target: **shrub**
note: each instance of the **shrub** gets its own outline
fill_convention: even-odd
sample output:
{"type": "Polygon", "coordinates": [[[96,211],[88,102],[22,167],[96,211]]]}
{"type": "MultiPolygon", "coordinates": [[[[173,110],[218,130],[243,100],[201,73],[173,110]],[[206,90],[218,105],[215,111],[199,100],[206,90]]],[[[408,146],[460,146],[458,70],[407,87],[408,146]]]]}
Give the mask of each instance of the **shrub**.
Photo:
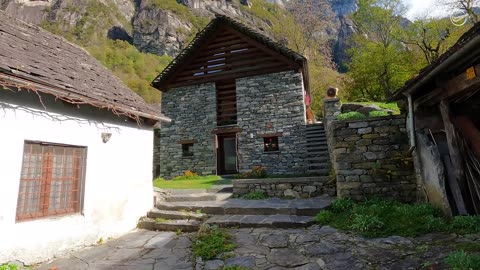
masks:
{"type": "Polygon", "coordinates": [[[460,251],[449,254],[445,259],[445,263],[452,269],[459,270],[479,270],[480,268],[480,256],[478,255],[474,255],[468,254],[463,251],[460,251]]]}
{"type": "Polygon", "coordinates": [[[314,217],[315,221],[321,225],[326,225],[330,223],[334,218],[334,213],[333,213],[330,211],[326,210],[322,210],[314,217]]]}
{"type": "Polygon", "coordinates": [[[378,117],[389,116],[390,114],[386,111],[372,111],[370,112],[369,113],[369,117],[378,117]]]}
{"type": "Polygon", "coordinates": [[[233,243],[231,239],[231,235],[217,227],[207,227],[203,226],[199,231],[192,241],[192,248],[193,252],[196,257],[201,257],[204,261],[213,259],[220,254],[227,252],[233,251],[237,247],[233,243]]]}
{"type": "Polygon", "coordinates": [[[235,176],[236,179],[251,179],[266,178],[268,175],[266,169],[266,167],[260,166],[254,166],[252,170],[249,172],[242,173],[235,176]]]}
{"type": "Polygon", "coordinates": [[[337,116],[337,120],[347,120],[362,119],[366,118],[366,116],[358,112],[347,112],[349,113],[344,113],[340,114],[337,116]]]}
{"type": "Polygon", "coordinates": [[[332,204],[332,211],[336,213],[344,212],[345,211],[350,210],[354,207],[355,203],[352,199],[348,198],[342,198],[335,200],[332,204]]]}
{"type": "Polygon", "coordinates": [[[268,197],[264,192],[258,191],[254,191],[256,192],[249,192],[249,193],[242,196],[243,199],[252,200],[260,200],[267,199],[268,197]]]}
{"type": "Polygon", "coordinates": [[[199,179],[199,175],[196,173],[190,170],[187,170],[186,172],[185,170],[181,176],[178,176],[172,179],[173,181],[186,180],[192,180],[199,179]]]}
{"type": "Polygon", "coordinates": [[[455,233],[464,234],[479,233],[480,231],[480,216],[456,216],[451,220],[450,227],[450,231],[455,233]]]}

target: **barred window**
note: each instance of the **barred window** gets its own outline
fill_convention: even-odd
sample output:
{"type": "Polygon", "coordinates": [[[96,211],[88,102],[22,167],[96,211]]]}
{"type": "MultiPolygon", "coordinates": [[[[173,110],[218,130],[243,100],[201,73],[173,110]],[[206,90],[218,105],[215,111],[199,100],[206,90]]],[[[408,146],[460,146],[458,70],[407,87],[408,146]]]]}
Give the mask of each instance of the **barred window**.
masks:
{"type": "Polygon", "coordinates": [[[17,207],[16,220],[20,221],[80,212],[81,208],[81,191],[83,186],[85,170],[86,147],[81,147],[60,145],[44,143],[30,142],[25,142],[21,175],[17,207]]]}

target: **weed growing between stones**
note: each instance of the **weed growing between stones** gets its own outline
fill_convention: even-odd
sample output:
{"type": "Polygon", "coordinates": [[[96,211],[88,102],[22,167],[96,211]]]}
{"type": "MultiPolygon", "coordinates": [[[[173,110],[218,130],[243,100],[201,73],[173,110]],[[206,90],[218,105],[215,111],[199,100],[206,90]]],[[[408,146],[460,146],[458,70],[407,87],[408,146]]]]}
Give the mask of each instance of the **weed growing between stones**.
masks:
{"type": "Polygon", "coordinates": [[[364,202],[356,203],[349,199],[338,199],[332,205],[331,210],[326,210],[319,212],[315,218],[318,223],[322,225],[328,225],[342,230],[354,232],[366,237],[383,237],[395,235],[408,237],[412,237],[433,232],[443,232],[459,234],[480,233],[480,217],[476,216],[465,216],[448,219],[444,217],[441,211],[426,203],[407,204],[394,201],[376,199],[368,200],[364,202]]]}
{"type": "Polygon", "coordinates": [[[203,261],[211,260],[211,259],[215,258],[223,253],[233,251],[236,246],[232,240],[232,236],[224,230],[220,229],[216,226],[202,225],[196,236],[195,234],[192,240],[192,250],[195,257],[201,257],[203,261]]]}
{"type": "Polygon", "coordinates": [[[169,220],[162,218],[158,217],[154,220],[158,223],[164,223],[168,221],[169,220]]]}
{"type": "Polygon", "coordinates": [[[256,192],[249,192],[249,193],[242,196],[243,199],[250,200],[260,200],[267,199],[268,197],[268,195],[263,192],[259,191],[254,191],[256,192]]]}
{"type": "Polygon", "coordinates": [[[460,252],[455,252],[450,254],[450,255],[445,258],[445,262],[451,269],[466,270],[479,270],[480,268],[480,256],[478,255],[468,254],[463,251],[458,251],[460,252]]]}

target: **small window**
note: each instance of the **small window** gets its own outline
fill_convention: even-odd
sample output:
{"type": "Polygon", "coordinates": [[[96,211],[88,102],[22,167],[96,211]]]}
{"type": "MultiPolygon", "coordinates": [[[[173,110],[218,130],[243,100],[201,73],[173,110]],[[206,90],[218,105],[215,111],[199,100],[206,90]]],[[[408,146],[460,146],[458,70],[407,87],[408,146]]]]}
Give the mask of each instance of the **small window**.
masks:
{"type": "Polygon", "coordinates": [[[16,220],[20,221],[80,212],[81,208],[81,191],[83,184],[85,172],[86,147],[65,146],[42,143],[25,142],[24,150],[22,167],[16,214],[16,220]]]}
{"type": "Polygon", "coordinates": [[[185,157],[190,157],[194,155],[193,152],[193,143],[185,143],[187,144],[182,144],[182,156],[185,157]]]}
{"type": "Polygon", "coordinates": [[[265,152],[272,152],[279,151],[278,137],[264,137],[264,148],[265,152]]]}

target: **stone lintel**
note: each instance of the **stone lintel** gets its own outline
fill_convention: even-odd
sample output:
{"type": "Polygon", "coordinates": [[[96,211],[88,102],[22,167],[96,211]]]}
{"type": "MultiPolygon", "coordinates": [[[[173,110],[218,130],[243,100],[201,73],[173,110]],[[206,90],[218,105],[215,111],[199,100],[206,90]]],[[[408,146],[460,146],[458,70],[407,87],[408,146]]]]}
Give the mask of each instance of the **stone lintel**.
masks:
{"type": "Polygon", "coordinates": [[[197,143],[197,140],[193,139],[188,139],[190,140],[181,140],[176,143],[180,144],[192,144],[197,143]]]}
{"type": "Polygon", "coordinates": [[[223,127],[219,127],[211,131],[212,134],[220,134],[235,133],[239,133],[243,131],[243,129],[238,127],[229,127],[221,128],[223,127]]]}

